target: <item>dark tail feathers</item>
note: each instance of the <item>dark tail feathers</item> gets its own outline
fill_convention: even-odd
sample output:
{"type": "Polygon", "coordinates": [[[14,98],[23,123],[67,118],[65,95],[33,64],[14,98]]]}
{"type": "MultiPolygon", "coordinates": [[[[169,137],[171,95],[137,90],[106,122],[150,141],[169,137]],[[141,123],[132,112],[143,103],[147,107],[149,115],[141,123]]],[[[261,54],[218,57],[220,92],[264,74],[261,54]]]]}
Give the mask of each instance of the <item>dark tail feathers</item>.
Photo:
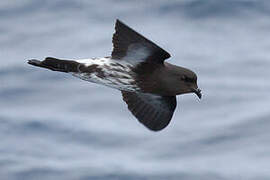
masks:
{"type": "Polygon", "coordinates": [[[28,65],[29,64],[40,67],[49,69],[53,71],[68,72],[78,72],[79,63],[75,61],[71,60],[62,60],[50,57],[47,57],[45,60],[41,61],[33,59],[28,61],[28,65]]]}

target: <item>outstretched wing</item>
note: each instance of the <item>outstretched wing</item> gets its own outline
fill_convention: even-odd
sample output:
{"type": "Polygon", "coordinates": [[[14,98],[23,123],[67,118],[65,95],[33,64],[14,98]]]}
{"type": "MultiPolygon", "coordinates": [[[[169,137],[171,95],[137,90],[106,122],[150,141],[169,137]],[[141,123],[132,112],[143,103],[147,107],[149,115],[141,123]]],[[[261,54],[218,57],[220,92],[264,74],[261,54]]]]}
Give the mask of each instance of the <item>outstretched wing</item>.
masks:
{"type": "Polygon", "coordinates": [[[169,58],[170,54],[158,46],[154,43],[144,37],[126,25],[117,19],[116,21],[115,28],[115,32],[113,36],[113,50],[111,55],[113,59],[123,59],[134,62],[141,62],[145,61],[159,63],[163,63],[165,59],[169,58]]]}
{"type": "Polygon", "coordinates": [[[128,107],[128,108],[137,119],[149,129],[154,131],[158,131],[164,129],[169,123],[173,115],[174,111],[176,107],[176,97],[174,96],[161,96],[149,94],[139,93],[132,92],[122,91],[123,100],[127,103],[128,107]]]}

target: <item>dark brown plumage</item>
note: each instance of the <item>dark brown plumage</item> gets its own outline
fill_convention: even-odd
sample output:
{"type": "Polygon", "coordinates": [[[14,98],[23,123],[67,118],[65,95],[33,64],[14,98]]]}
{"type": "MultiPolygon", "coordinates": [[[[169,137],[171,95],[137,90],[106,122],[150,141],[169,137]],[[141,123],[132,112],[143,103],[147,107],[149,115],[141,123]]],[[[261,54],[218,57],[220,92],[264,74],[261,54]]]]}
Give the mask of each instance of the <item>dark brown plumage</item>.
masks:
{"type": "Polygon", "coordinates": [[[110,57],[81,60],[62,60],[49,57],[43,61],[33,60],[28,61],[29,64],[49,69],[55,71],[68,72],[84,80],[101,84],[121,90],[123,99],[127,104],[129,109],[136,118],[150,130],[157,131],[164,129],[169,123],[176,107],[176,95],[188,93],[194,93],[201,99],[201,92],[198,88],[197,83],[197,75],[189,69],[164,62],[170,55],[170,54],[117,19],[115,26],[115,32],[113,36],[113,50],[110,57]]]}
{"type": "Polygon", "coordinates": [[[169,124],[176,106],[176,95],[187,93],[194,92],[201,98],[201,93],[197,86],[197,77],[195,73],[185,68],[177,66],[164,62],[164,60],[170,57],[170,54],[155,44],[127,26],[117,19],[115,29],[116,31],[113,37],[114,48],[112,54],[112,58],[120,59],[124,58],[125,61],[128,55],[140,50],[142,49],[148,54],[140,60],[142,61],[136,65],[133,70],[136,75],[136,82],[141,89],[143,93],[122,91],[123,99],[127,104],[128,108],[137,119],[147,127],[152,130],[157,131],[163,129],[169,124]]]}

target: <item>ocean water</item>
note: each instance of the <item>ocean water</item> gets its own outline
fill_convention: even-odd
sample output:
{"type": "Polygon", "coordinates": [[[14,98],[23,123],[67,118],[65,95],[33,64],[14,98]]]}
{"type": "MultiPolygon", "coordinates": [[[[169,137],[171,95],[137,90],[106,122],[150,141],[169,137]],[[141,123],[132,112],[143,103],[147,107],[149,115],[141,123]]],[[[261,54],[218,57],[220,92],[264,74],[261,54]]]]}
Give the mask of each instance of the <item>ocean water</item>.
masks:
{"type": "Polygon", "coordinates": [[[124,180],[128,179],[141,180],[261,180],[270,180],[270,82],[270,2],[266,0],[228,0],[224,1],[206,0],[178,0],[163,1],[139,0],[135,1],[107,0],[92,1],[84,0],[1,0],[0,5],[0,162],[0,180],[46,180],[50,179],[67,180],[124,180]],[[161,132],[151,132],[141,125],[129,112],[118,91],[80,80],[66,74],[33,67],[27,64],[27,60],[33,58],[42,59],[48,56],[66,59],[101,57],[110,55],[112,47],[111,40],[116,18],[118,18],[167,50],[172,56],[168,61],[194,70],[198,76],[198,83],[203,93],[203,98],[199,101],[193,94],[178,96],[178,105],[170,125],[161,132]]]}

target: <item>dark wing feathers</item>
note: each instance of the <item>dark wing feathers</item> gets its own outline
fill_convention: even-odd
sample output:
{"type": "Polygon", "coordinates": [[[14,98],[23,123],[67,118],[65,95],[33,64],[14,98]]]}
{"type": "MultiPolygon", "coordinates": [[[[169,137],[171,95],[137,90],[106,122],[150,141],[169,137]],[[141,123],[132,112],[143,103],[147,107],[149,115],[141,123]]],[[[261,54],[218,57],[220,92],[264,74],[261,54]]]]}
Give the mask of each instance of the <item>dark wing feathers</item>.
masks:
{"type": "Polygon", "coordinates": [[[121,59],[124,57],[131,56],[136,59],[142,61],[147,61],[159,63],[163,63],[164,60],[170,57],[170,54],[158,46],[154,43],[138,33],[123,23],[121,21],[117,20],[115,26],[115,32],[113,36],[113,50],[111,55],[113,59],[121,59]]]}
{"type": "Polygon", "coordinates": [[[48,57],[45,60],[41,61],[33,59],[28,61],[28,63],[32,65],[49,69],[54,71],[67,72],[78,72],[78,67],[80,63],[77,62],[72,60],[61,60],[56,58],[48,57]]]}
{"type": "Polygon", "coordinates": [[[174,96],[162,96],[140,93],[122,91],[123,100],[127,103],[128,107],[128,108],[137,119],[148,128],[151,130],[156,131],[162,130],[164,128],[168,125],[173,115],[174,111],[176,107],[176,97],[174,96]]]}

